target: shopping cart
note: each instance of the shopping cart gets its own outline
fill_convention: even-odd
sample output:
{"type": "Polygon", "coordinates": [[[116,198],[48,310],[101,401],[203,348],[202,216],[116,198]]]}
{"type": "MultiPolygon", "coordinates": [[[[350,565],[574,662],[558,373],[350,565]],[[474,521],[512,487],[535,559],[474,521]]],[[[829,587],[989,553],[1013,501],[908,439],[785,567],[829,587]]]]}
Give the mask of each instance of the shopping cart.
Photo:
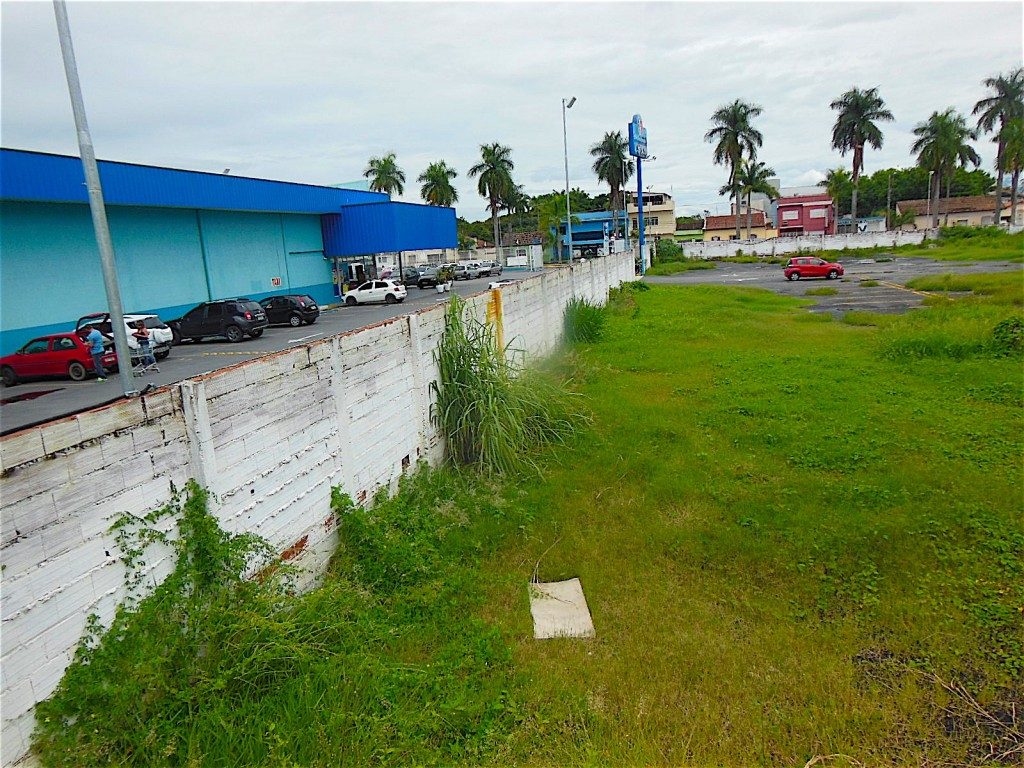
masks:
{"type": "Polygon", "coordinates": [[[150,342],[142,343],[141,340],[138,347],[130,350],[133,376],[140,377],[151,373],[160,372],[155,359],[150,342]]]}

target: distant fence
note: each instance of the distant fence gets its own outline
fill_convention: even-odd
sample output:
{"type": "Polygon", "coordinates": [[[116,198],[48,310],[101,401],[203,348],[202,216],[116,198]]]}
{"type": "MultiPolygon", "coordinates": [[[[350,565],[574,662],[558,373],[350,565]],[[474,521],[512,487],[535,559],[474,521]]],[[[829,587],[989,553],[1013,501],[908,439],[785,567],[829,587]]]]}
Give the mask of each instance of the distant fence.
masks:
{"type": "MultiPolygon", "coordinates": [[[[0,661],[3,670],[2,763],[6,767],[27,753],[36,703],[50,697],[70,662],[89,615],[95,614],[107,625],[124,593],[124,570],[110,524],[125,512],[143,515],[169,501],[172,483],[179,488],[191,477],[210,490],[211,509],[226,530],[260,534],[313,581],[325,566],[338,538],[330,504],[331,486],[339,486],[359,503],[370,499],[379,487],[391,487],[421,459],[435,463],[442,457],[443,440],[430,417],[432,398],[429,385],[438,375],[433,353],[444,330],[445,304],[275,353],[0,438],[3,592],[0,661]]],[[[634,278],[633,258],[626,254],[546,270],[544,274],[468,299],[469,311],[500,323],[511,348],[535,356],[550,351],[561,337],[564,306],[574,297],[604,303],[609,289],[634,278]]],[[[146,583],[159,583],[173,567],[170,550],[147,560],[146,583]]]]}
{"type": "Polygon", "coordinates": [[[888,231],[884,232],[857,233],[834,235],[810,235],[766,239],[690,242],[681,244],[682,252],[689,258],[709,259],[736,256],[741,250],[743,255],[770,257],[807,251],[832,251],[857,248],[894,247],[911,244],[918,244],[935,235],[927,231],[888,231]]]}

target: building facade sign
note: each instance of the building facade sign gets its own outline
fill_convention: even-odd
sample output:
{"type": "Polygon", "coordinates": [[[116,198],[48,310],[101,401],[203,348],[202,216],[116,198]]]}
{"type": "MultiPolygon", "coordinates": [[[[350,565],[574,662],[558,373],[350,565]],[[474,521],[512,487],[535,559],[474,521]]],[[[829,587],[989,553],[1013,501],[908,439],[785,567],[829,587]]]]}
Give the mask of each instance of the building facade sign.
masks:
{"type": "Polygon", "coordinates": [[[647,144],[647,132],[640,115],[635,113],[628,128],[628,134],[629,154],[634,157],[645,159],[648,157],[647,144]]]}

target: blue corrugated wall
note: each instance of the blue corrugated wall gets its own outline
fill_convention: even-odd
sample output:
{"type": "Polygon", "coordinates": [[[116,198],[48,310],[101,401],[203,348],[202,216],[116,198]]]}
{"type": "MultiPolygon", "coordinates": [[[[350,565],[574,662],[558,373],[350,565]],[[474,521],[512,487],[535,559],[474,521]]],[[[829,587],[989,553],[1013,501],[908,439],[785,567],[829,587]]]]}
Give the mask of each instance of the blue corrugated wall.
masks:
{"type": "Polygon", "coordinates": [[[347,206],[341,215],[323,215],[323,241],[327,256],[349,256],[373,253],[432,248],[454,248],[457,244],[456,211],[451,208],[391,202],[387,203],[347,206]]]}
{"type": "MultiPolygon", "coordinates": [[[[320,216],[111,206],[108,213],[124,307],[131,312],[155,312],[165,319],[173,319],[199,302],[212,298],[246,295],[256,299],[276,293],[302,292],[325,304],[334,301],[329,262],[323,260],[320,216]],[[274,276],[283,280],[280,289],[271,284],[274,276]]],[[[90,212],[87,205],[4,202],[0,204],[0,258],[3,267],[0,282],[0,354],[9,354],[33,337],[68,329],[83,314],[107,309],[90,212]]]]}

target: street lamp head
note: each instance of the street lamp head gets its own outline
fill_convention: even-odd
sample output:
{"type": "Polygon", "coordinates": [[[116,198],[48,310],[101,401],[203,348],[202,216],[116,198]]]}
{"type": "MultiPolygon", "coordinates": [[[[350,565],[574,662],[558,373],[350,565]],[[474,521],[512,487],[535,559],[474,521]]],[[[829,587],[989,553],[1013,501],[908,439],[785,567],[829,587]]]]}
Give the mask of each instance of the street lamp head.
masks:
{"type": "Polygon", "coordinates": [[[568,109],[572,108],[572,107],[576,101],[576,97],[574,96],[569,99],[567,103],[565,99],[563,99],[563,103],[564,103],[566,108],[568,109]]]}

